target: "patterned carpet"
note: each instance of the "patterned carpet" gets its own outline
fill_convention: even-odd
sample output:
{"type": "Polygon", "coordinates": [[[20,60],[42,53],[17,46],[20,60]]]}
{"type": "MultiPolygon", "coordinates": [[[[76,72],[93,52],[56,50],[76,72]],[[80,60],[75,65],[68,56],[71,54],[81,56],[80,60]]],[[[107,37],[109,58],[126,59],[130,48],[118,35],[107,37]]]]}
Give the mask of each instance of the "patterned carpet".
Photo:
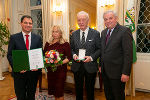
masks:
{"type": "MultiPolygon", "coordinates": [[[[55,100],[53,95],[50,95],[50,97],[47,93],[47,90],[43,90],[42,92],[38,92],[38,91],[37,89],[36,95],[36,99],[34,100],[55,100]]],[[[75,95],[70,93],[65,93],[64,96],[64,100],[75,100],[75,95]]],[[[14,98],[10,98],[9,100],[17,100],[17,98],[15,96],[14,98]]]]}

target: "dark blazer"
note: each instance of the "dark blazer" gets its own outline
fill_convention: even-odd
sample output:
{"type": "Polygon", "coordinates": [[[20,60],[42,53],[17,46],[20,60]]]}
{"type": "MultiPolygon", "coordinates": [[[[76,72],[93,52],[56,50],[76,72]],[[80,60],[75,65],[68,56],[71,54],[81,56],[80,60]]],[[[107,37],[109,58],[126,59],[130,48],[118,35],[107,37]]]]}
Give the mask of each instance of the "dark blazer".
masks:
{"type": "MultiPolygon", "coordinates": [[[[89,28],[89,30],[85,44],[86,54],[84,55],[88,56],[91,56],[93,59],[93,61],[88,63],[84,63],[84,66],[86,70],[88,73],[92,73],[97,72],[98,68],[97,59],[100,55],[100,33],[97,31],[93,29],[89,28]]],[[[80,29],[72,33],[71,43],[72,55],[76,54],[77,55],[78,55],[79,49],[83,48],[81,47],[80,36],[80,29]]],[[[72,66],[71,69],[73,72],[77,72],[81,66],[81,63],[77,62],[73,60],[72,62],[72,66]]]]}
{"type": "Polygon", "coordinates": [[[104,71],[104,69],[107,76],[112,79],[120,79],[122,74],[129,75],[130,75],[131,67],[132,66],[133,52],[132,39],[133,41],[132,33],[130,29],[126,27],[122,26],[118,24],[117,24],[112,33],[107,43],[107,45],[106,46],[105,42],[107,31],[108,29],[103,30],[101,34],[101,54],[100,65],[102,68],[102,76],[104,71]]]}
{"type": "MultiPolygon", "coordinates": [[[[18,33],[17,33],[13,35],[11,35],[9,43],[7,57],[10,64],[13,70],[12,52],[12,50],[27,50],[26,47],[26,46],[23,36],[22,32],[18,33]]],[[[30,49],[42,48],[42,41],[40,36],[33,33],[31,33],[31,44],[30,49]]]]}

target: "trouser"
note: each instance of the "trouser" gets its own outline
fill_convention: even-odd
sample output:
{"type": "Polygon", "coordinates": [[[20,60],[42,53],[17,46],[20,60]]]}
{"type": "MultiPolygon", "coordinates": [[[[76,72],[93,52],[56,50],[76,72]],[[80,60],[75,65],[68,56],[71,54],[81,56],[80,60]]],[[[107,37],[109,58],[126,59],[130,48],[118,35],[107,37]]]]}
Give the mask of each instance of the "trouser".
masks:
{"type": "Polygon", "coordinates": [[[86,92],[87,100],[94,100],[94,90],[96,75],[98,73],[94,72],[96,73],[88,73],[85,69],[83,64],[78,71],[74,73],[75,84],[76,92],[76,100],[83,100],[83,90],[84,78],[85,80],[85,84],[86,92]]]}
{"type": "Polygon", "coordinates": [[[37,84],[39,72],[37,71],[32,71],[34,72],[28,71],[24,73],[14,73],[14,85],[15,91],[17,98],[17,100],[35,100],[35,95],[37,84]]]}

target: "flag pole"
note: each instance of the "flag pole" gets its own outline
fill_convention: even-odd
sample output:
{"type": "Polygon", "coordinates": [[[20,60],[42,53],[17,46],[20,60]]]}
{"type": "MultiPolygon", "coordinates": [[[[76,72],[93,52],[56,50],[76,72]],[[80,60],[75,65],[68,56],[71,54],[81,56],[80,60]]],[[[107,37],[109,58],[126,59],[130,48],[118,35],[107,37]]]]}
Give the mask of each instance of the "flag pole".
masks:
{"type": "Polygon", "coordinates": [[[131,100],[133,100],[133,65],[132,63],[131,74],[131,100]]]}

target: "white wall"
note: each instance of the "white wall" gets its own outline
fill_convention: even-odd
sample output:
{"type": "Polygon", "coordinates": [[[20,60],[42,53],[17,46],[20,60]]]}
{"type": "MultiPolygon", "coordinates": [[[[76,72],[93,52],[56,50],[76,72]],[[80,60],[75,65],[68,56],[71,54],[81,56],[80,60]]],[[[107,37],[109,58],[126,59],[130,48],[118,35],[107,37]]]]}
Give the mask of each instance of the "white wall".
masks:
{"type": "Polygon", "coordinates": [[[135,87],[137,90],[148,91],[146,90],[150,91],[150,54],[146,53],[138,53],[137,55],[138,59],[135,66],[135,87]]]}

